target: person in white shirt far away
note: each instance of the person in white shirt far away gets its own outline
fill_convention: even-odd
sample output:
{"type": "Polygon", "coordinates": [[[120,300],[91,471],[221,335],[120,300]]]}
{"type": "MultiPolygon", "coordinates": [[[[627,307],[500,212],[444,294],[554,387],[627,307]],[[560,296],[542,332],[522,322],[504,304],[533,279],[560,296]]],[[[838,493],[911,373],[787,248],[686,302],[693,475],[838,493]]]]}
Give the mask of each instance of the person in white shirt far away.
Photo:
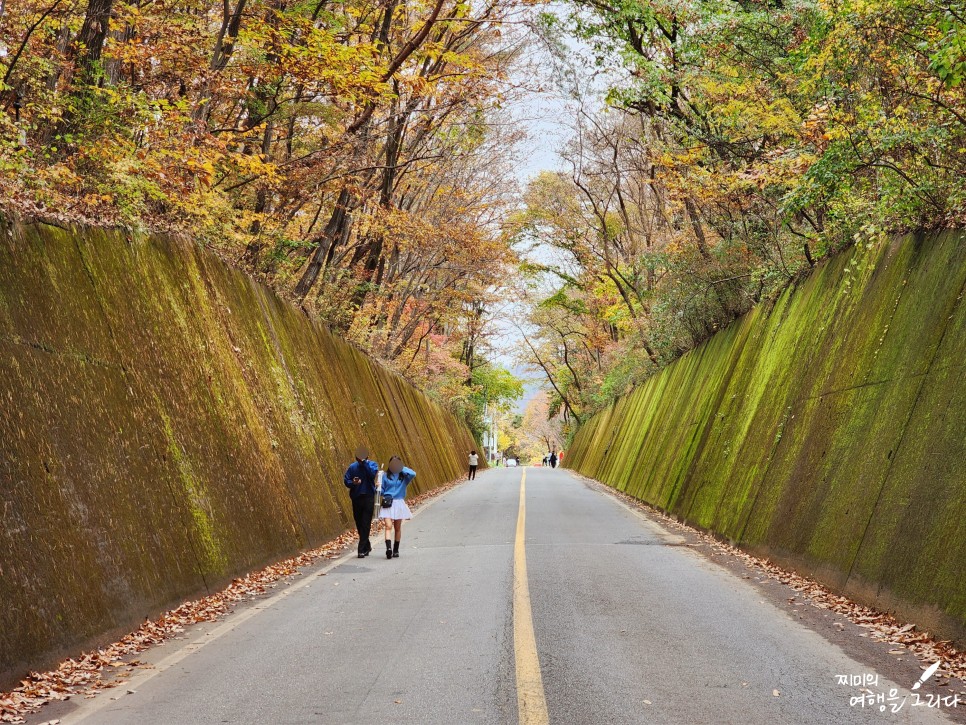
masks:
{"type": "Polygon", "coordinates": [[[475,479],[477,469],[479,461],[478,453],[474,450],[469,453],[469,465],[468,480],[471,480],[475,479]]]}

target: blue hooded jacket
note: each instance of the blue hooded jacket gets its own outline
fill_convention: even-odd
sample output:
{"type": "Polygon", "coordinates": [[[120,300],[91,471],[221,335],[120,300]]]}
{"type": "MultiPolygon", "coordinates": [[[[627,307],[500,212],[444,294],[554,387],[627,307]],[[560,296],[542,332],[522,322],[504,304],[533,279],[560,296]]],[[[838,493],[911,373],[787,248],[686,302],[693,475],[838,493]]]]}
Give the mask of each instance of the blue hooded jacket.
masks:
{"type": "Polygon", "coordinates": [[[404,467],[397,477],[388,471],[385,472],[383,480],[383,493],[390,495],[395,499],[405,499],[408,484],[416,477],[416,472],[408,467],[404,467]]]}
{"type": "Polygon", "coordinates": [[[355,498],[359,496],[375,494],[375,487],[376,475],[379,469],[377,463],[368,459],[364,461],[354,461],[347,469],[344,476],[344,484],[349,489],[350,497],[355,498]],[[353,478],[360,478],[362,482],[357,485],[353,483],[353,478]]]}

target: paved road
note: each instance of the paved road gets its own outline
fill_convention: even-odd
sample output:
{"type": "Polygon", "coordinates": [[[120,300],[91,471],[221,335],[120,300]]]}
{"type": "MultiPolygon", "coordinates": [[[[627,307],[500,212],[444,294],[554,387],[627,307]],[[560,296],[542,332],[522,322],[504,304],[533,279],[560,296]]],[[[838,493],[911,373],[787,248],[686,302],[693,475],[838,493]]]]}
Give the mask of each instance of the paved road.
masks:
{"type": "Polygon", "coordinates": [[[158,665],[127,685],[80,704],[61,721],[103,725],[138,723],[514,723],[521,714],[519,694],[526,693],[522,720],[537,723],[547,714],[551,723],[743,723],[946,722],[941,713],[907,705],[897,715],[848,705],[856,690],[836,683],[835,676],[873,671],[768,601],[753,585],[681,544],[683,540],[561,470],[526,469],[525,520],[519,518],[522,469],[491,470],[431,503],[407,526],[400,559],[379,557],[381,544],[367,560],[350,559],[299,580],[283,592],[153,654],[158,665]],[[517,541],[518,523],[525,523],[525,537],[517,541]]]}

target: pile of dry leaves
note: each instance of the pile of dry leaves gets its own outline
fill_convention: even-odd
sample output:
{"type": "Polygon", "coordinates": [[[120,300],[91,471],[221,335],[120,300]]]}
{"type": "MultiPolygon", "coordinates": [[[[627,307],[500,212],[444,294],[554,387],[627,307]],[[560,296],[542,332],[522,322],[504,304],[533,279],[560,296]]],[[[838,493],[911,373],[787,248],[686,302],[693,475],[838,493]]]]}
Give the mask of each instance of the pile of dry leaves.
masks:
{"type": "Polygon", "coordinates": [[[887,643],[904,649],[889,650],[891,654],[903,654],[908,650],[923,662],[922,669],[938,660],[943,662],[936,674],[941,678],[955,678],[966,684],[966,652],[959,651],[948,641],[937,641],[927,632],[917,631],[915,624],[900,622],[891,615],[858,604],[843,596],[836,594],[816,581],[781,568],[770,561],[752,555],[736,547],[723,542],[712,535],[683,523],[665,513],[626,494],[592,480],[595,485],[635,507],[661,520],[666,527],[688,532],[699,537],[711,548],[718,553],[733,556],[762,572],[767,576],[797,591],[814,606],[836,612],[860,627],[868,629],[870,639],[887,643]]]}
{"type": "MultiPolygon", "coordinates": [[[[136,630],[113,644],[62,662],[57,669],[41,673],[32,672],[12,691],[0,694],[0,723],[21,723],[26,714],[35,712],[52,700],[64,700],[77,695],[92,697],[103,689],[124,684],[125,679],[113,679],[124,668],[129,672],[143,663],[123,659],[170,639],[192,624],[215,620],[231,611],[235,604],[260,596],[281,580],[297,575],[300,569],[327,559],[335,559],[358,537],[354,532],[346,532],[324,545],[236,579],[224,590],[184,604],[164,613],[154,620],[147,620],[136,630]],[[111,672],[112,679],[104,679],[105,672],[111,672]]],[[[414,507],[452,488],[458,482],[452,482],[412,498],[409,502],[414,507]]]]}

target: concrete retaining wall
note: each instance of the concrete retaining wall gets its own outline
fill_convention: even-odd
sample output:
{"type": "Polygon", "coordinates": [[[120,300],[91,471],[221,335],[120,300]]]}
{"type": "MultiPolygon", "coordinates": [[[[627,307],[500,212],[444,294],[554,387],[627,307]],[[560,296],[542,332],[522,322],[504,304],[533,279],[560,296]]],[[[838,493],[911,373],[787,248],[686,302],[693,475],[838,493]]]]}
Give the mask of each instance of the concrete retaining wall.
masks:
{"type": "Polygon", "coordinates": [[[830,259],[770,306],[760,306],[581,427],[565,460],[566,465],[628,493],[682,519],[819,580],[861,602],[892,612],[966,645],[966,300],[966,238],[959,232],[905,239],[872,249],[862,247],[830,259]]]}
{"type": "Polygon", "coordinates": [[[341,476],[357,444],[366,442],[380,462],[397,452],[419,473],[414,493],[429,490],[463,473],[465,453],[475,445],[466,427],[399,377],[368,361],[361,353],[329,334],[262,286],[191,245],[156,239],[133,241],[115,232],[6,224],[0,234],[0,685],[73,649],[100,641],[187,597],[217,589],[238,575],[324,541],[351,527],[351,511],[341,476]]]}

